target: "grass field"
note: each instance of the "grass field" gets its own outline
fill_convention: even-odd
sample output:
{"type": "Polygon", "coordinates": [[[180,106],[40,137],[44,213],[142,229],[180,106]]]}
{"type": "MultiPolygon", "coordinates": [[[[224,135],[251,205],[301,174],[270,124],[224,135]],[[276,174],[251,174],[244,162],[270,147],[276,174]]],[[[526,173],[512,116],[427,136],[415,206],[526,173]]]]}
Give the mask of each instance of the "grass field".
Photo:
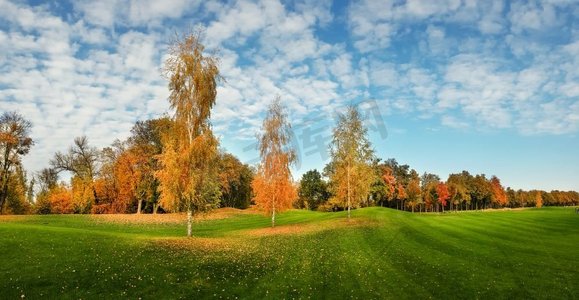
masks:
{"type": "Polygon", "coordinates": [[[176,216],[111,216],[99,217],[85,215],[0,217],[0,299],[29,298],[87,299],[136,298],[150,299],[167,298],[223,298],[227,299],[338,298],[378,299],[423,298],[520,298],[578,299],[579,291],[579,215],[574,214],[574,208],[548,208],[513,211],[476,212],[419,215],[382,208],[366,208],[353,211],[352,220],[347,222],[345,213],[324,213],[304,211],[290,211],[279,216],[278,228],[268,228],[269,219],[259,214],[236,212],[221,213],[194,224],[194,238],[184,239],[185,227],[176,216]]]}

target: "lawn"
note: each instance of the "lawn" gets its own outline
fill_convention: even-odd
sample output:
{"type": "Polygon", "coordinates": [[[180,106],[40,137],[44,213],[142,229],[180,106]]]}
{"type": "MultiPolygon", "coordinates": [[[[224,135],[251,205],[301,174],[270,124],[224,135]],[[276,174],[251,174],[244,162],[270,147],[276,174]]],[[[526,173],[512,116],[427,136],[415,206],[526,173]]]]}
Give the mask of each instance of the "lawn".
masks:
{"type": "Polygon", "coordinates": [[[177,298],[245,298],[249,299],[320,298],[396,299],[405,298],[493,298],[528,298],[573,299],[579,294],[579,217],[572,208],[547,208],[504,211],[433,214],[414,214],[376,207],[354,210],[349,222],[344,212],[326,213],[293,210],[280,215],[276,229],[268,228],[270,219],[258,214],[232,211],[220,212],[194,224],[194,238],[184,238],[185,224],[176,216],[97,216],[75,215],[31,216],[0,216],[0,299],[26,298],[99,299],[121,298],[142,299],[177,298]]]}

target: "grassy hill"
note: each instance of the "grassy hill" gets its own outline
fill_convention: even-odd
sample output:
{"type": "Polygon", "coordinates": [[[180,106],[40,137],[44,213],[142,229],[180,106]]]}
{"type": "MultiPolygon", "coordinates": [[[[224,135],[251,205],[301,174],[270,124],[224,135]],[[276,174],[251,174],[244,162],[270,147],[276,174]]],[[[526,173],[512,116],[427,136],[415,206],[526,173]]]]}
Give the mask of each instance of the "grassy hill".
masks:
{"type": "Polygon", "coordinates": [[[219,211],[194,224],[194,238],[184,238],[185,228],[181,216],[98,216],[76,215],[34,216],[0,216],[0,290],[3,299],[25,298],[149,298],[273,298],[357,298],[361,299],[440,298],[576,298],[579,293],[579,215],[574,214],[574,208],[549,208],[509,211],[471,212],[443,214],[414,214],[381,208],[366,208],[353,211],[353,218],[348,222],[345,213],[324,213],[304,211],[291,211],[280,215],[276,229],[269,228],[269,219],[259,214],[230,210],[219,211]]]}

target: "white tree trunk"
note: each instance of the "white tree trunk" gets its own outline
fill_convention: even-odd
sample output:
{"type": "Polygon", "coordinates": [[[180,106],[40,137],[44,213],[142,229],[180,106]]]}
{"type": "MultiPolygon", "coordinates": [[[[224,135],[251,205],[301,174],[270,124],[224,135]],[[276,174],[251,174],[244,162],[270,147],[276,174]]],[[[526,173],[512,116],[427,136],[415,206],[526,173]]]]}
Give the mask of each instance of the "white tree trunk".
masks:
{"type": "Polygon", "coordinates": [[[275,199],[275,194],[274,197],[272,199],[272,227],[276,226],[275,225],[275,215],[276,211],[275,202],[276,204],[275,199]]]}
{"type": "Polygon", "coordinates": [[[143,200],[139,199],[138,202],[137,214],[140,214],[141,213],[142,201],[143,200]]]}
{"type": "Polygon", "coordinates": [[[192,211],[190,208],[187,212],[187,237],[191,237],[192,235],[192,211]]]}
{"type": "Polygon", "coordinates": [[[348,200],[347,198],[348,204],[347,202],[348,210],[348,219],[350,219],[350,209],[351,205],[350,196],[350,162],[348,162],[347,175],[347,180],[348,200]]]}

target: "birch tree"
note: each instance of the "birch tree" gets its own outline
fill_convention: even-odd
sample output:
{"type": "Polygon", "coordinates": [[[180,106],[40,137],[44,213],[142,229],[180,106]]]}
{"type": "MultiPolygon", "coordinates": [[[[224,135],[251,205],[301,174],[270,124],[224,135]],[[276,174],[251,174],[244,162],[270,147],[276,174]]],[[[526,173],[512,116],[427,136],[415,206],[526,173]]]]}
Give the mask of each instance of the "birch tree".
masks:
{"type": "Polygon", "coordinates": [[[171,108],[174,112],[173,118],[175,123],[173,129],[163,137],[163,149],[159,157],[160,169],[155,173],[160,182],[161,204],[167,210],[176,212],[181,211],[187,211],[187,237],[192,236],[192,223],[193,213],[213,208],[217,205],[220,192],[216,177],[216,159],[218,155],[218,141],[213,135],[210,121],[211,111],[216,102],[217,84],[221,78],[219,73],[217,57],[205,54],[205,47],[201,44],[202,31],[198,30],[183,36],[177,36],[169,49],[169,55],[164,65],[164,74],[169,81],[169,88],[170,94],[168,100],[171,108]]]}
{"type": "Polygon", "coordinates": [[[332,191],[335,202],[341,203],[343,207],[347,208],[349,219],[351,207],[357,207],[369,196],[371,185],[374,179],[371,174],[373,174],[371,164],[374,157],[374,153],[367,136],[367,130],[364,126],[359,112],[356,107],[350,106],[345,113],[340,115],[337,124],[333,131],[333,138],[330,148],[330,152],[332,161],[330,163],[333,167],[328,174],[330,179],[330,187],[332,191]]]}
{"type": "Polygon", "coordinates": [[[252,187],[254,191],[256,204],[266,212],[271,218],[272,227],[275,226],[276,213],[280,212],[291,207],[293,202],[297,197],[297,192],[293,182],[290,166],[297,162],[295,150],[291,145],[291,126],[288,121],[279,97],[276,97],[269,107],[262,126],[262,134],[258,136],[259,143],[258,145],[261,161],[259,165],[257,173],[252,183],[252,187]]]}

